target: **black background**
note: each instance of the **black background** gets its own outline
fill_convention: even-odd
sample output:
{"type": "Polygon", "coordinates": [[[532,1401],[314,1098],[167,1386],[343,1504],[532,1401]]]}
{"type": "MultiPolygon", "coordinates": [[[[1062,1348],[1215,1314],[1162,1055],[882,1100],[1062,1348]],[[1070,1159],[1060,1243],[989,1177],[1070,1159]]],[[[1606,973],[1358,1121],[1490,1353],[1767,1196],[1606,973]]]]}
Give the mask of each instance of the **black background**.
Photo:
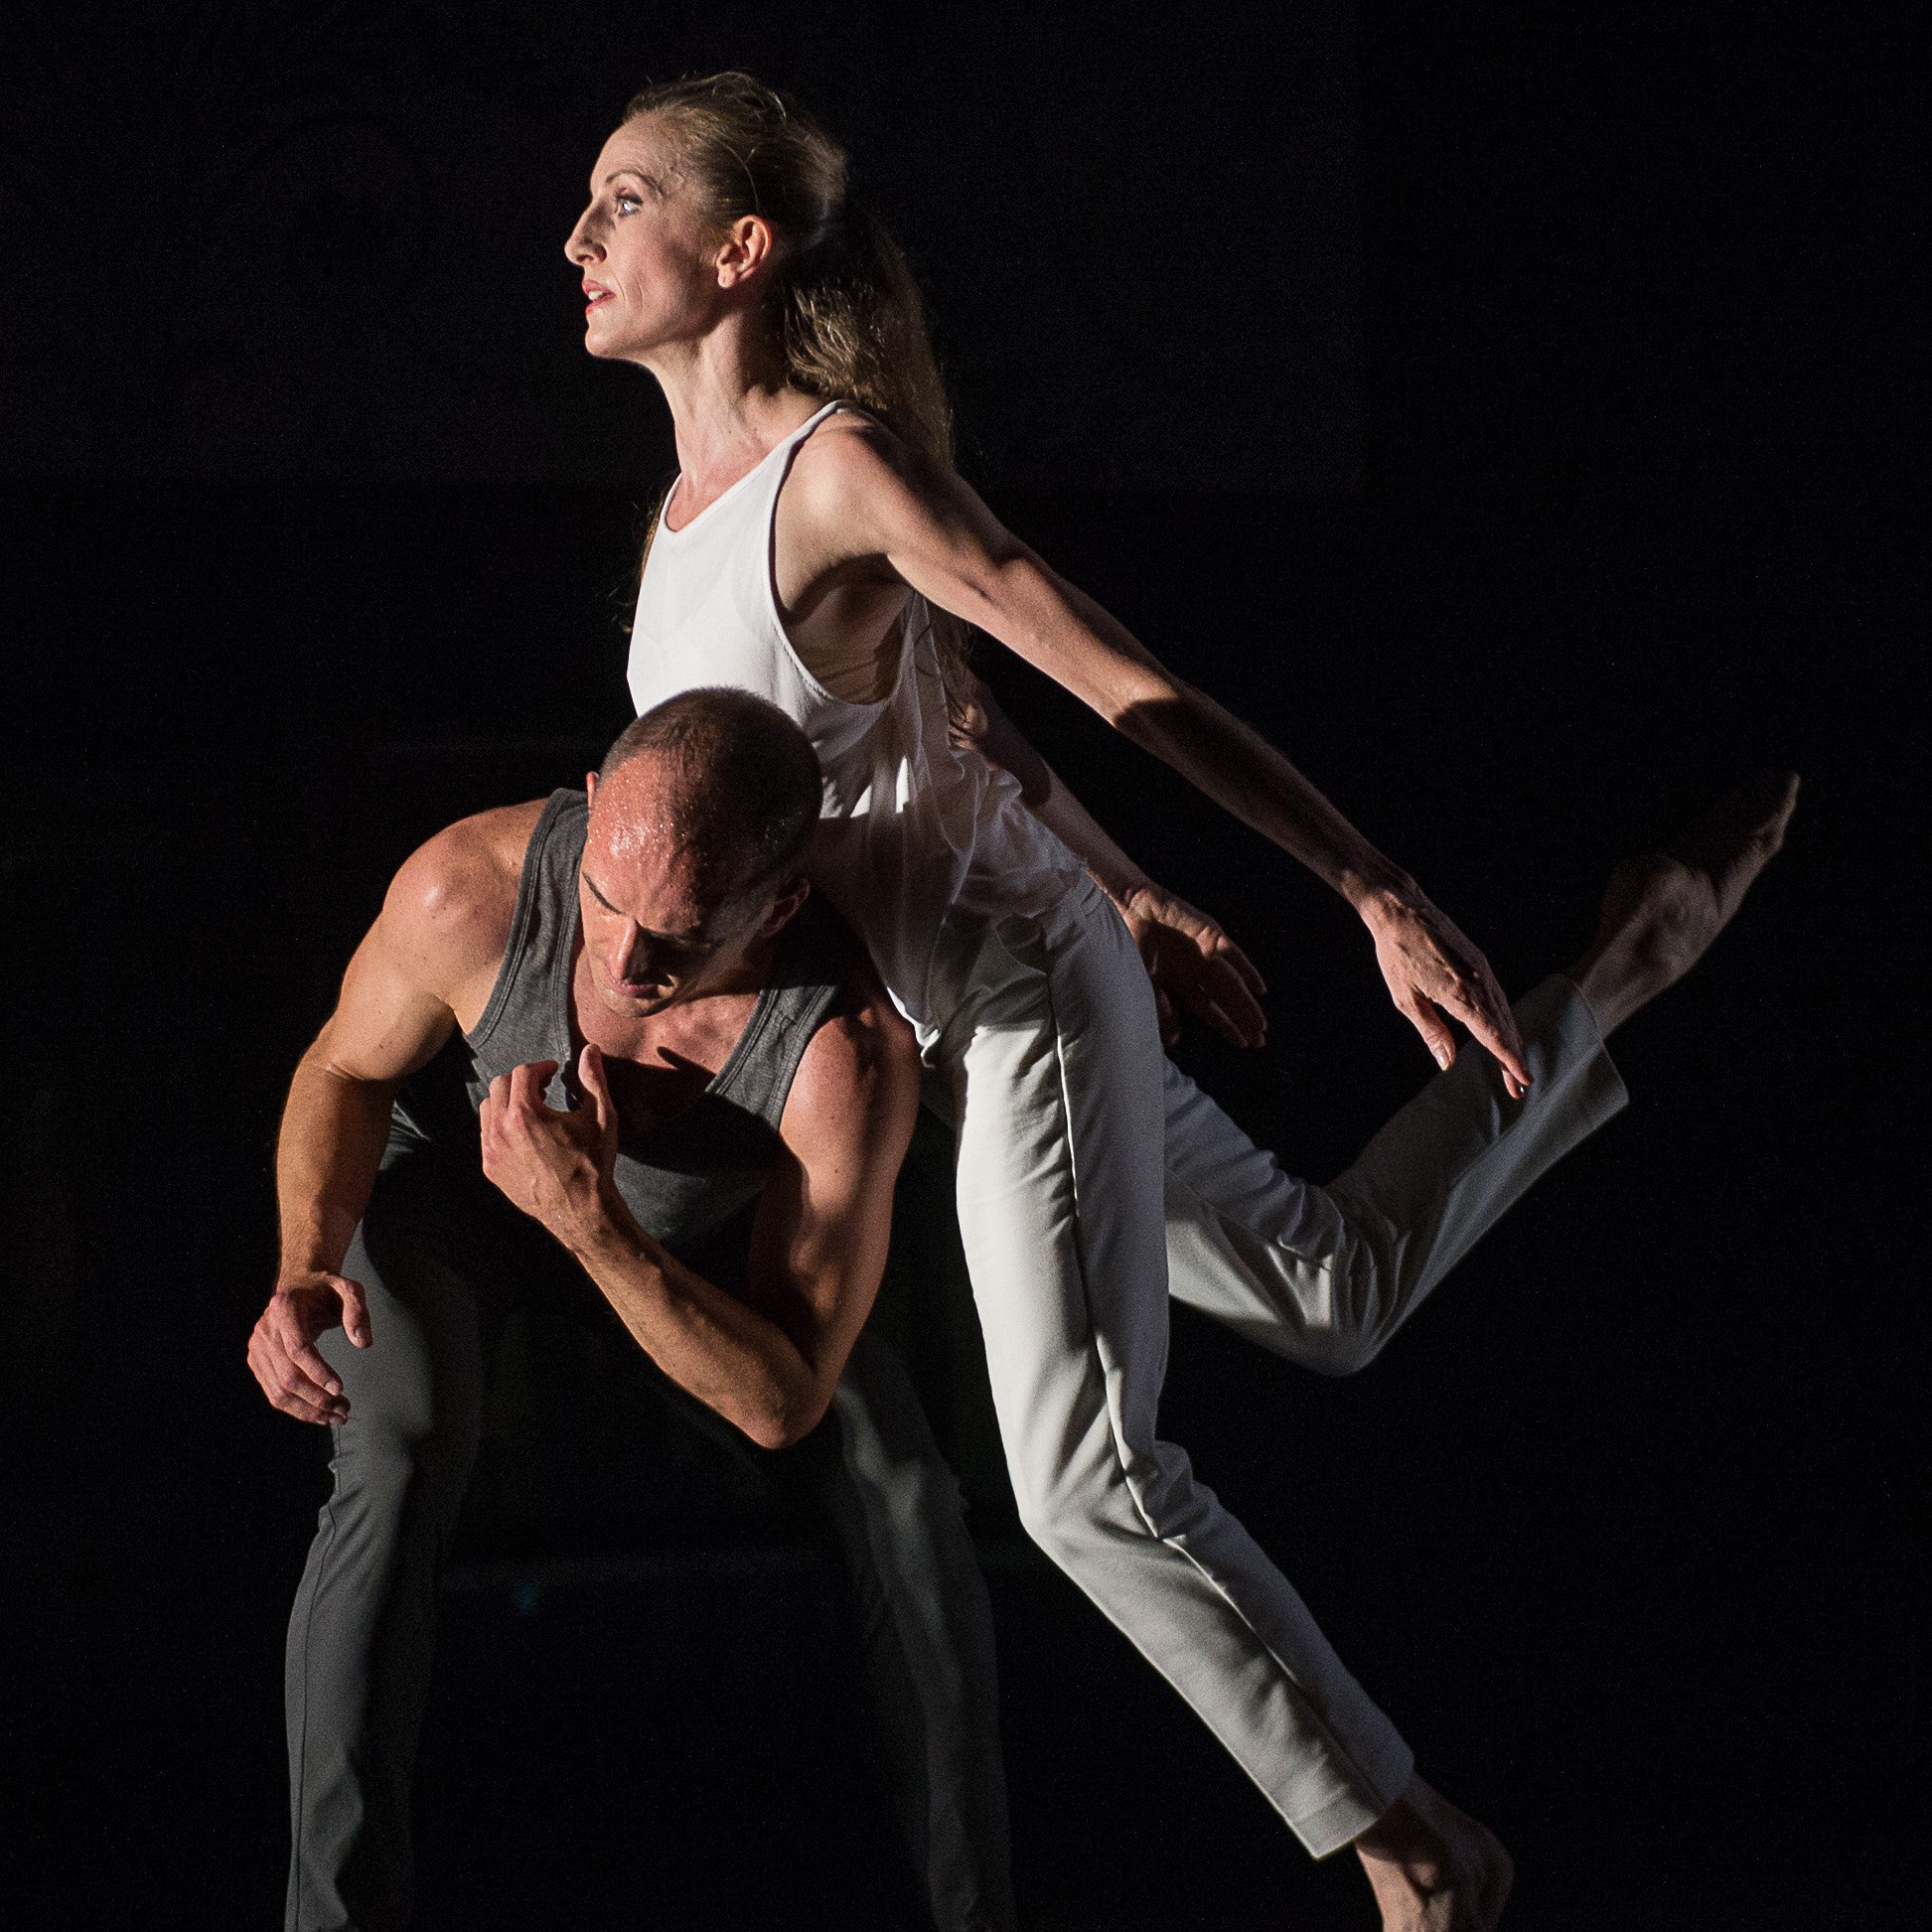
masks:
{"type": "MultiPolygon", "coordinates": [[[[265,1410],[241,1354],[273,1267],[270,1146],[280,1092],[396,861],[451,817],[573,781],[625,718],[621,624],[640,512],[671,467],[666,415],[644,378],[581,358],[573,277],[558,252],[597,142],[640,79],[735,62],[800,91],[841,133],[926,283],[961,411],[962,464],[1013,528],[1286,749],[1524,985],[1580,948],[1606,868],[1726,781],[1768,764],[1806,776],[1791,843],[1709,965],[1617,1042],[1634,1106],[1510,1217],[1366,1378],[1319,1383],[1179,1313],[1163,1425],[1288,1569],[1436,1785],[1495,1825],[1520,1861],[1511,1923],[1529,1927],[1901,1926],[1913,1836],[1899,1767],[1918,1679],[1904,1592],[1919,1275],[1905,1242],[1918,985],[1917,683],[1891,582],[1909,525],[1884,453],[1902,374],[1883,297],[1902,234],[1900,50],[1840,20],[1382,21],[1360,32],[1348,9],[999,8],[585,5],[9,10],[1,158],[8,705],[6,1470],[10,1898],[31,1924],[272,1923],[285,1854],[278,1645],[326,1460],[321,1440],[265,1410]]],[[[642,1542],[583,1525],[501,1445],[452,1596],[421,1780],[426,1924],[885,1923],[873,1801],[838,1725],[823,1565],[761,1526],[704,1525],[724,1481],[694,1459],[642,1542]]],[[[925,1134],[907,1173],[889,1304],[975,1501],[999,1617],[1020,1884],[1043,1922],[1364,1925],[1369,1908],[1346,1857],[1314,1867],[1182,1707],[1012,1532],[945,1219],[945,1145],[925,1134]]],[[[1270,978],[1273,1043],[1253,1059],[1194,1044],[1187,1064],[1296,1170],[1331,1173],[1426,1071],[1343,906],[1028,673],[992,668],[1011,708],[1136,856],[1235,930],[1270,978]]]]}

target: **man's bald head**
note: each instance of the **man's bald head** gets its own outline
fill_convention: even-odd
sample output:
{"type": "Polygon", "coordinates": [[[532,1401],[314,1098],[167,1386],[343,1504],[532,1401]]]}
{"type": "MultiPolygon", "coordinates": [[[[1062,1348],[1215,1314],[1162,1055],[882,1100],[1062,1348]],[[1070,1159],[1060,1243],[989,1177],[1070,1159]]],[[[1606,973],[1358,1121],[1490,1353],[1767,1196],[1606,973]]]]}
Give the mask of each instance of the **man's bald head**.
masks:
{"type": "Polygon", "coordinates": [[[821,778],[817,756],[801,729],[777,707],[750,693],[730,688],[701,688],[678,694],[640,716],[616,740],[600,768],[592,814],[593,834],[625,844],[632,835],[674,845],[706,897],[731,903],[763,897],[799,870],[821,808],[821,778]]]}

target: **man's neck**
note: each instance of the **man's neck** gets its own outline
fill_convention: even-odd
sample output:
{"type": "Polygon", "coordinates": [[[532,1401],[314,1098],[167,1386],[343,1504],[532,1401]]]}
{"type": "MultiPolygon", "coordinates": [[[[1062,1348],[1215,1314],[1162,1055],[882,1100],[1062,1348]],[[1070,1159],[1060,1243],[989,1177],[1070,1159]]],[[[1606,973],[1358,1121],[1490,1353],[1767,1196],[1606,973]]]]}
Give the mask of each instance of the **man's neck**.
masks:
{"type": "Polygon", "coordinates": [[[594,986],[580,932],[574,945],[570,1002],[573,1038],[596,1043],[608,1059],[656,1072],[702,1070],[707,1078],[714,1077],[727,1062],[750,1021],[758,999],[771,978],[774,942],[766,941],[747,958],[744,970],[725,984],[644,1015],[627,1015],[613,1010],[594,986]]]}

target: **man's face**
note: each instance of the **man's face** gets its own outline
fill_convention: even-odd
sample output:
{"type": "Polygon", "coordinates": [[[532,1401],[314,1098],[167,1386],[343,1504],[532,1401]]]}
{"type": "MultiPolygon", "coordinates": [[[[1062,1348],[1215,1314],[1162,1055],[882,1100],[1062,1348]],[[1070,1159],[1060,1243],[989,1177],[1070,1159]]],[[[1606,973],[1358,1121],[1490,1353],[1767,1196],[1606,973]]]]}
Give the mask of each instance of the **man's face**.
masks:
{"type": "Polygon", "coordinates": [[[783,890],[731,899],[706,880],[679,834],[668,788],[652,781],[642,757],[616,773],[606,788],[591,780],[592,811],[579,877],[581,928],[589,976],[602,1003],[619,1018],[642,1018],[708,993],[748,990],[758,982],[751,956],[790,916],[783,890]]]}

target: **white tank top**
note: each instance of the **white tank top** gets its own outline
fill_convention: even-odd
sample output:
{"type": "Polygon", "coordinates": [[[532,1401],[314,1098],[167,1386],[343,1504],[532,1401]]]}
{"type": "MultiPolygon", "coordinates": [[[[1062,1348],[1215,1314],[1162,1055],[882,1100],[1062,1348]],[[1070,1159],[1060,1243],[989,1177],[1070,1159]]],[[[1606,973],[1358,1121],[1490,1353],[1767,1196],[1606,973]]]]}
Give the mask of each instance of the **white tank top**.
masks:
{"type": "Polygon", "coordinates": [[[934,963],[947,913],[956,906],[980,915],[1043,914],[1081,879],[1080,861],[1025,809],[1012,776],[951,742],[943,683],[923,598],[912,596],[899,625],[897,683],[885,699],[864,705],[839,699],[818,683],[794,651],[780,618],[772,574],[773,524],[778,497],[798,445],[842,402],[827,403],[679,530],[660,520],[642,578],[629,656],[628,684],[639,713],[690,688],[721,685],[747,689],[777,704],[806,730],[825,775],[822,817],[812,859],[812,878],[864,939],[897,1005],[928,1042],[948,1015],[934,1012],[934,963]]]}

